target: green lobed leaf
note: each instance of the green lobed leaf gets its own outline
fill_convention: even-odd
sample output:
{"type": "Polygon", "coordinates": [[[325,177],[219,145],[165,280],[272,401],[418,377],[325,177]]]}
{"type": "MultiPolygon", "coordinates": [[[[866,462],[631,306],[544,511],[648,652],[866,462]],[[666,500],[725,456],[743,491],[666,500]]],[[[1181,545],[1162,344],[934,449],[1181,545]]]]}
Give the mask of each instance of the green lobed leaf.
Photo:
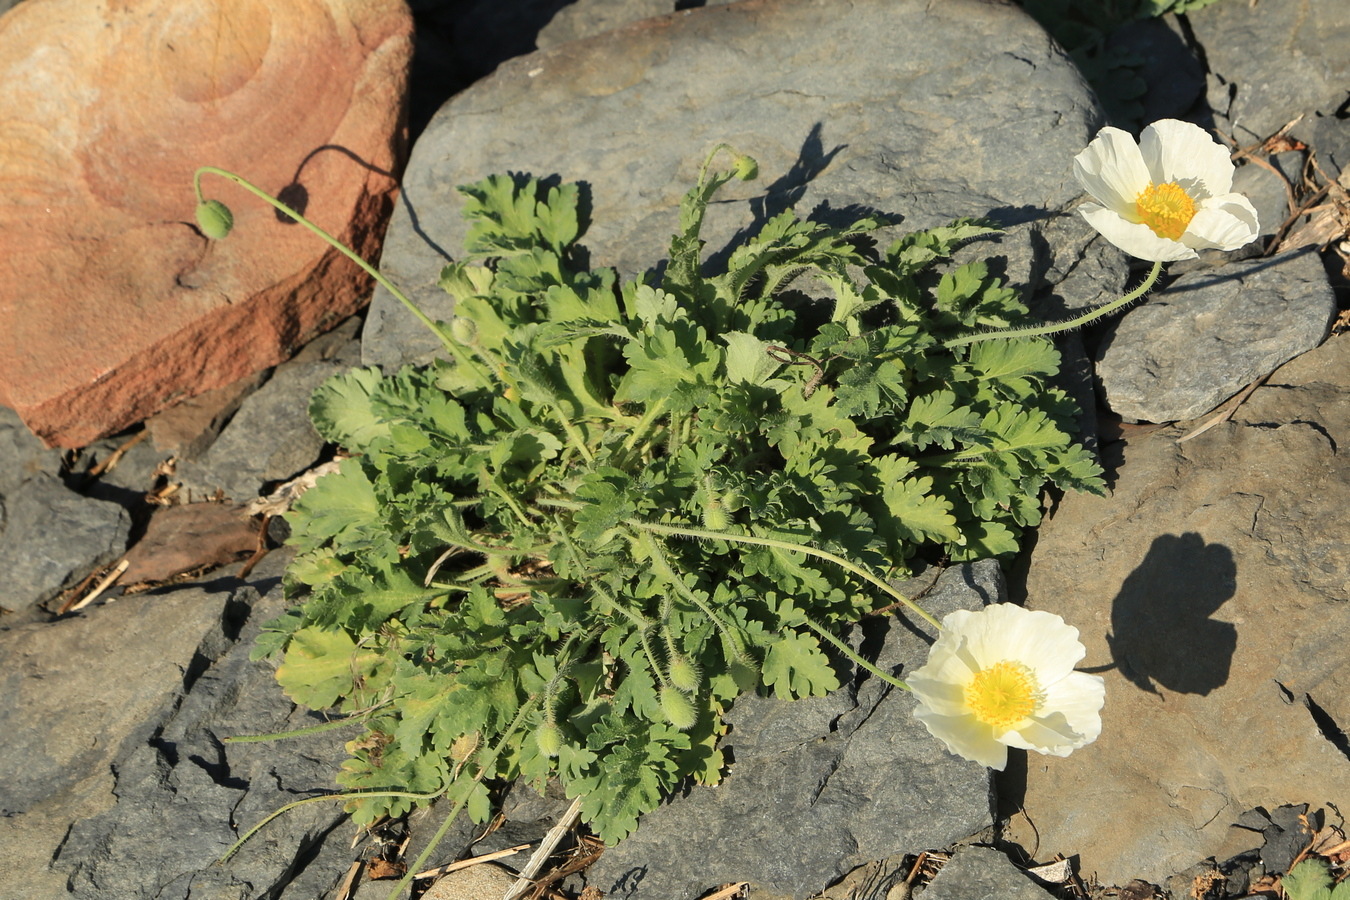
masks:
{"type": "Polygon", "coordinates": [[[772,687],[776,696],[782,699],[810,696],[821,696],[839,687],[839,681],[827,657],[814,637],[792,631],[784,631],[772,639],[766,648],[762,668],[762,680],[766,687],[772,687]]]}

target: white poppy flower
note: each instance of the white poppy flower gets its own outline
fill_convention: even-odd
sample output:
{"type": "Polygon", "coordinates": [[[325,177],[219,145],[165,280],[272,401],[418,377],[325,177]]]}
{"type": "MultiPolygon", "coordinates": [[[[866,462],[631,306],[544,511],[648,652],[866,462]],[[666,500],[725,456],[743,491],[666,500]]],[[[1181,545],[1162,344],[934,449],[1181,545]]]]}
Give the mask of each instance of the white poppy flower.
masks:
{"type": "Polygon", "coordinates": [[[1073,161],[1074,176],[1099,204],[1085,204],[1080,210],[1085,219],[1109,241],[1136,258],[1158,262],[1195,258],[1199,249],[1234,250],[1252,241],[1259,232],[1257,215],[1251,203],[1243,195],[1231,192],[1234,169],[1228,151],[1195,124],[1165,118],[1144,128],[1138,145],[1127,132],[1107,126],[1073,161]]]}
{"type": "Polygon", "coordinates": [[[1009,604],[995,604],[976,612],[958,610],[945,617],[926,664],[905,679],[919,702],[914,715],[953,753],[1001,771],[1006,766],[1008,746],[1062,757],[1096,739],[1101,731],[1100,711],[1106,698],[1103,678],[1074,670],[1074,665],[1086,654],[1077,630],[1052,613],[1028,610],[1009,604]]]}

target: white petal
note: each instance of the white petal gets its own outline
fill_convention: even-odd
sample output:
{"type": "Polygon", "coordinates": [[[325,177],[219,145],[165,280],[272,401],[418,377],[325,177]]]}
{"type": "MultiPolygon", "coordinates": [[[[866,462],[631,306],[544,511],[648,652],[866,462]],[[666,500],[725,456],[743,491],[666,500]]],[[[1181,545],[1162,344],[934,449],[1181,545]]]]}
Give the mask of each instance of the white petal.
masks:
{"type": "Polygon", "coordinates": [[[1249,243],[1256,238],[1260,230],[1256,211],[1248,199],[1240,194],[1232,193],[1204,201],[1182,236],[1181,241],[1191,247],[1198,249],[1216,248],[1226,251],[1237,249],[1249,243]]]}
{"type": "Polygon", "coordinates": [[[1180,242],[1160,237],[1146,225],[1130,222],[1110,210],[1094,204],[1085,204],[1078,209],[1085,219],[1111,243],[1133,256],[1150,261],[1172,261],[1197,257],[1196,252],[1180,242]]]}
{"type": "Polygon", "coordinates": [[[907,677],[906,682],[920,704],[941,715],[961,715],[970,714],[964,699],[964,683],[929,676],[924,673],[926,666],[907,677]]]}
{"type": "Polygon", "coordinates": [[[1102,677],[1080,672],[1075,672],[1048,689],[1042,709],[1014,733],[1000,736],[1000,740],[1012,746],[1058,756],[1063,756],[1096,740],[1101,731],[1100,711],[1105,701],[1104,681],[1102,677]]]}
{"type": "Polygon", "coordinates": [[[1102,204],[1121,215],[1133,215],[1137,196],[1150,185],[1149,173],[1138,146],[1129,134],[1119,129],[1107,127],[1073,160],[1073,170],[1076,178],[1086,191],[1102,204]]]}
{"type": "Polygon", "coordinates": [[[930,648],[928,658],[924,665],[910,674],[907,681],[912,682],[916,679],[958,685],[967,684],[979,668],[966,649],[966,639],[961,627],[953,622],[952,615],[943,619],[943,627],[934,643],[930,648]]]}
{"type": "Polygon", "coordinates": [[[1083,743],[1081,736],[1070,728],[1062,715],[1057,713],[1050,716],[1035,718],[1000,738],[1008,746],[1054,756],[1066,756],[1083,743]]]}
{"type": "Polygon", "coordinates": [[[1085,649],[1078,639],[1079,631],[1068,625],[1058,616],[1048,612],[1028,610],[1012,604],[1000,603],[987,607],[966,625],[965,634],[971,654],[983,668],[1005,660],[1015,660],[1024,664],[1034,672],[1041,687],[1065,677],[1085,654],[1085,649]]]}
{"type": "Polygon", "coordinates": [[[1173,119],[1164,119],[1147,126],[1141,135],[1140,150],[1153,182],[1157,184],[1176,182],[1194,199],[1198,200],[1229,193],[1234,173],[1229,151],[1215,140],[1203,129],[1193,124],[1173,119]]]}
{"type": "Polygon", "coordinates": [[[914,714],[934,737],[943,742],[952,753],[997,770],[1003,770],[1007,761],[1007,747],[995,739],[991,728],[979,722],[972,716],[942,716],[919,705],[914,714]]]}

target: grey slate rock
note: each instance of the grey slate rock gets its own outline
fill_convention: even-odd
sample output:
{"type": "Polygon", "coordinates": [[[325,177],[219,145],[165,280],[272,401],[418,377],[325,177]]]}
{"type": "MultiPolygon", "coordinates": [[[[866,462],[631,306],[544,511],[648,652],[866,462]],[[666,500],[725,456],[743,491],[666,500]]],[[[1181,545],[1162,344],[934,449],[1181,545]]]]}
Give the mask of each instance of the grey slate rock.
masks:
{"type": "Polygon", "coordinates": [[[1287,152],[1275,155],[1267,161],[1278,171],[1273,171],[1259,164],[1249,163],[1238,168],[1233,179],[1233,191],[1243,194],[1250,199],[1258,214],[1259,236],[1266,237],[1274,235],[1290,214],[1288,202],[1288,188],[1291,183],[1296,187],[1299,183],[1302,153],[1287,152]]]}
{"type": "Polygon", "coordinates": [[[1189,46],[1174,16],[1143,19],[1126,24],[1109,35],[1105,43],[1105,53],[1118,54],[1132,63],[1131,67],[1146,84],[1146,91],[1138,100],[1138,120],[1113,123],[1136,132],[1144,125],[1163,118],[1185,118],[1197,101],[1203,97],[1206,87],[1204,68],[1189,46]]]}
{"type": "Polygon", "coordinates": [[[1219,269],[1189,273],[1122,318],[1106,335],[1098,352],[1097,373],[1106,406],[1128,421],[1165,422],[1191,419],[1204,414],[1254,380],[1321,343],[1336,312],[1336,301],[1316,252],[1296,251],[1271,258],[1236,262],[1219,269]]]}
{"type": "Polygon", "coordinates": [[[916,896],[922,900],[1050,900],[1053,896],[1013,865],[1003,853],[991,848],[976,846],[967,846],[959,849],[923,892],[916,896]]]}
{"type": "Polygon", "coordinates": [[[1210,74],[1208,96],[1218,126],[1244,146],[1269,136],[1299,115],[1308,116],[1292,133],[1303,135],[1315,110],[1332,115],[1345,100],[1345,86],[1350,77],[1350,55],[1344,51],[1350,44],[1350,5],[1343,0],[1285,0],[1275,3],[1220,2],[1192,12],[1187,18],[1196,41],[1204,48],[1210,74]]]}
{"type": "Polygon", "coordinates": [[[24,481],[41,474],[56,477],[60,474],[62,451],[55,449],[47,449],[43,444],[23,423],[17,413],[6,407],[0,406],[0,499],[12,492],[24,481]]]}
{"type": "MultiPolygon", "coordinates": [[[[443,106],[414,148],[383,252],[382,269],[435,319],[450,316],[451,300],[435,286],[442,265],[461,251],[465,231],[456,187],[505,170],[581,182],[592,192],[591,228],[582,240],[595,265],[613,265],[630,278],[662,260],[678,222],[679,197],[693,184],[707,151],[724,140],[759,160],[761,181],[728,185],[709,210],[704,236],[713,255],[736,235],[788,207],[828,218],[857,205],[904,216],[903,230],[944,224],[956,216],[989,215],[1019,231],[981,249],[1006,258],[1011,280],[1025,286],[1038,253],[1028,224],[1068,205],[1079,194],[1069,164],[1102,124],[1095,99],[1077,70],[1039,26],[1015,6],[963,0],[859,0],[842,16],[831,2],[744,0],[726,5],[683,11],[514,59],[443,106]]],[[[435,353],[435,340],[385,292],[377,291],[366,325],[362,359],[388,368],[435,353]]]]}
{"type": "MultiPolygon", "coordinates": [[[[639,20],[672,13],[682,7],[676,0],[576,0],[559,10],[536,37],[536,45],[540,50],[571,41],[593,36],[639,20]]],[[[711,0],[698,6],[720,5],[735,0],[711,0]]]]}
{"type": "Polygon", "coordinates": [[[536,37],[536,47],[543,49],[602,33],[632,22],[675,12],[675,0],[577,0],[561,8],[536,37]]]}
{"type": "MultiPolygon", "coordinates": [[[[789,702],[755,696],[740,697],[727,718],[732,728],[727,740],[734,762],[729,776],[717,787],[695,787],[644,816],[633,834],[606,852],[587,874],[588,882],[616,900],[690,900],[722,882],[749,880],[756,891],[805,899],[857,866],[897,854],[950,845],[991,825],[991,782],[987,768],[950,755],[912,715],[913,699],[876,679],[864,677],[826,696],[789,702]]],[[[937,618],[957,608],[975,609],[1000,598],[1003,586],[997,562],[985,561],[948,570],[924,599],[924,607],[937,618]]],[[[901,618],[868,621],[863,646],[880,648],[875,661],[885,671],[911,671],[926,660],[928,638],[919,638],[901,618]]]]}
{"type": "Polygon", "coordinates": [[[269,824],[222,867],[211,864],[242,832],[285,803],[333,790],[333,777],[345,755],[341,744],[352,735],[339,730],[279,743],[224,744],[225,736],[275,732],[317,723],[312,714],[295,709],[275,684],[270,663],[249,661],[248,655],[261,624],[287,608],[278,583],[285,556],[277,553],[262,562],[249,585],[224,577],[214,589],[210,585],[187,590],[229,598],[215,630],[208,630],[180,685],[165,694],[159,709],[123,740],[111,767],[117,804],[73,824],[52,865],[69,877],[71,896],[89,900],[114,896],[128,900],[242,900],[265,896],[285,900],[313,900],[331,890],[347,869],[354,827],[336,802],[304,805],[269,824]]]}
{"type": "Polygon", "coordinates": [[[291,478],[316,463],[325,442],[312,425],[307,411],[312,393],[329,378],[346,371],[358,364],[359,347],[351,337],[356,327],[354,322],[342,343],[335,335],[330,342],[332,354],[328,359],[316,352],[310,355],[320,358],[298,357],[277,367],[270,379],[244,401],[232,420],[199,459],[181,463],[176,476],[194,497],[210,496],[219,488],[230,499],[240,503],[255,499],[267,484],[291,478]]]}
{"type": "Polygon", "coordinates": [[[1324,170],[1333,178],[1350,168],[1350,121],[1339,115],[1321,115],[1312,122],[1311,143],[1324,170]]]}
{"type": "Polygon", "coordinates": [[[115,560],[126,549],[131,519],[119,505],[75,494],[54,477],[44,474],[29,479],[0,500],[0,571],[5,573],[4,587],[0,589],[0,608],[14,612],[49,600],[97,568],[115,560]]]}

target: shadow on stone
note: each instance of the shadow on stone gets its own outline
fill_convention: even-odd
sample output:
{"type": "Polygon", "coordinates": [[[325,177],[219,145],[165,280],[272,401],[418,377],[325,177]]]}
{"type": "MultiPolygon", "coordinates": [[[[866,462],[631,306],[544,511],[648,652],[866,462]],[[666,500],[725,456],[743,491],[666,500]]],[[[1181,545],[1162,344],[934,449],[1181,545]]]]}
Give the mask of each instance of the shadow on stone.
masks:
{"type": "MultiPolygon", "coordinates": [[[[804,194],[808,185],[824,171],[847,144],[839,144],[826,151],[822,139],[824,124],[817,120],[803,140],[796,159],[788,170],[772,182],[764,186],[763,193],[749,200],[752,221],[735,234],[722,249],[709,254],[705,261],[705,270],[722,271],[736,247],[758,232],[775,216],[795,208],[804,194]]],[[[717,160],[717,165],[724,165],[727,159],[723,156],[717,160]]],[[[736,151],[745,152],[739,146],[736,151]]]]}
{"type": "Polygon", "coordinates": [[[1142,563],[1127,577],[1115,599],[1112,612],[1112,632],[1107,638],[1113,657],[1123,676],[1142,690],[1158,694],[1157,686],[1179,693],[1206,695],[1226,683],[1237,640],[1236,626],[1210,618],[1236,591],[1236,568],[1232,551],[1226,545],[1206,544],[1201,534],[1190,532],[1183,535],[1162,535],[1155,539],[1142,563]]]}

